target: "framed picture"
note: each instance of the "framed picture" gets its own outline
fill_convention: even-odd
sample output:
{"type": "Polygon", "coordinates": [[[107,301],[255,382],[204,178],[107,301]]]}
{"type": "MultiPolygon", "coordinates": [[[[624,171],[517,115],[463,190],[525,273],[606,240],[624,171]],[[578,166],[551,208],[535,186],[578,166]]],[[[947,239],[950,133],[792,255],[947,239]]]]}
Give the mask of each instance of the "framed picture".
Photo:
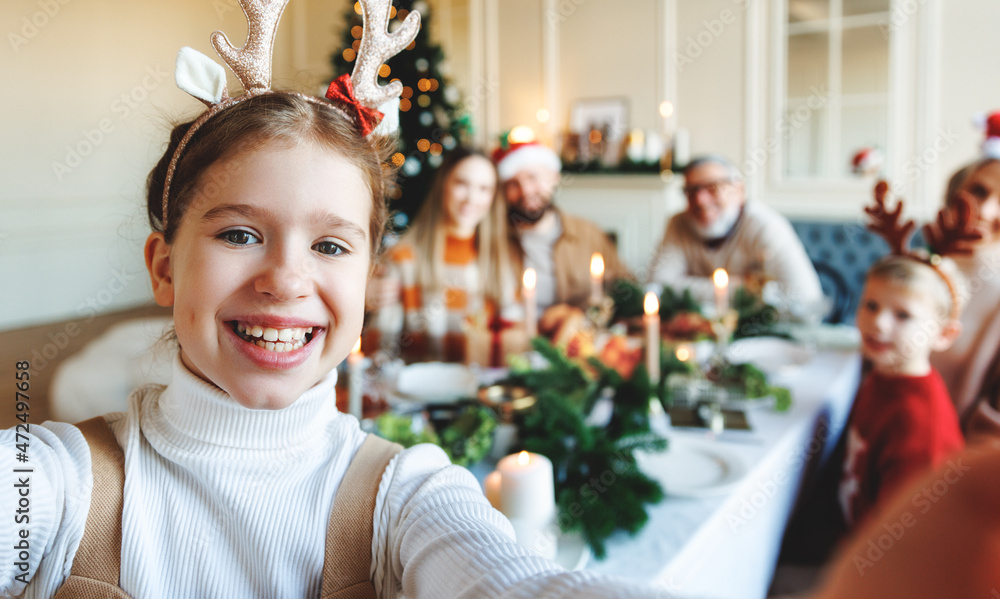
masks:
{"type": "Polygon", "coordinates": [[[583,163],[598,160],[607,165],[615,165],[620,162],[623,143],[629,131],[629,106],[628,99],[624,97],[583,99],[573,102],[570,117],[570,132],[578,135],[579,158],[583,163]]]}

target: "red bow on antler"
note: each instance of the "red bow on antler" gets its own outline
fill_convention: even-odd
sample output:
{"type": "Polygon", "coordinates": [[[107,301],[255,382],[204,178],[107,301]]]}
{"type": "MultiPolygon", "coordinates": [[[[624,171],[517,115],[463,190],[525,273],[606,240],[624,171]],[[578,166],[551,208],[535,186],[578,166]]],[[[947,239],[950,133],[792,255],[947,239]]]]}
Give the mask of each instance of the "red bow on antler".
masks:
{"type": "Polygon", "coordinates": [[[332,81],[325,95],[328,99],[339,102],[343,107],[354,114],[363,134],[368,136],[379,123],[383,117],[382,113],[359,103],[354,94],[351,79],[348,74],[343,74],[332,81]]]}

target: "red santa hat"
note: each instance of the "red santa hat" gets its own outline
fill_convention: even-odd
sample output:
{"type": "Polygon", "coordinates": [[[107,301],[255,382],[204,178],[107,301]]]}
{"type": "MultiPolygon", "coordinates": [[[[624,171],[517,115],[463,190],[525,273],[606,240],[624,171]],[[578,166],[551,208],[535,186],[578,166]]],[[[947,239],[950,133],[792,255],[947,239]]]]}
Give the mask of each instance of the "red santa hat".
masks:
{"type": "Polygon", "coordinates": [[[981,149],[984,156],[992,158],[1000,159],[1000,111],[996,111],[989,114],[980,114],[975,117],[975,122],[978,127],[984,130],[985,136],[981,149]]]}
{"type": "Polygon", "coordinates": [[[497,168],[500,181],[505,181],[513,177],[522,169],[531,165],[538,165],[546,167],[558,173],[562,167],[561,161],[553,150],[537,142],[527,142],[525,143],[513,143],[506,147],[501,147],[494,151],[492,158],[497,168]]]}
{"type": "Polygon", "coordinates": [[[877,174],[881,169],[884,162],[884,156],[878,148],[870,147],[865,147],[857,151],[852,158],[852,173],[860,175],[868,175],[877,174]]]}

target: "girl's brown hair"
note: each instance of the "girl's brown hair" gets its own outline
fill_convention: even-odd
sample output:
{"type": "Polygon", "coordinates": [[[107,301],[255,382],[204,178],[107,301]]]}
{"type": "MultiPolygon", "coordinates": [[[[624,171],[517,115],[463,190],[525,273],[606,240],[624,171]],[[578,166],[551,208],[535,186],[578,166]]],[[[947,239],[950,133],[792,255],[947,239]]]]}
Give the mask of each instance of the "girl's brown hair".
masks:
{"type": "MultiPolygon", "coordinates": [[[[429,193],[404,238],[414,245],[416,257],[416,275],[420,285],[427,292],[432,293],[443,289],[442,270],[444,262],[445,236],[447,216],[444,204],[447,182],[454,169],[466,159],[477,157],[493,164],[483,152],[460,146],[446,155],[436,173],[429,193]]],[[[506,224],[506,206],[495,190],[490,210],[476,228],[476,243],[481,284],[485,297],[491,299],[498,305],[512,298],[510,286],[512,263],[506,224]]]]}
{"type": "Polygon", "coordinates": [[[307,140],[332,149],[359,169],[371,192],[372,210],[370,224],[370,238],[372,265],[379,252],[389,214],[385,198],[395,175],[387,159],[396,146],[392,137],[367,138],[358,132],[356,126],[334,107],[311,101],[292,92],[273,92],[252,97],[230,107],[210,119],[194,134],[177,163],[171,185],[167,215],[168,228],[164,231],[162,202],[164,179],[174,152],[192,123],[182,123],[173,129],[166,151],[147,178],[147,212],[152,229],[163,233],[168,244],[173,242],[182,219],[197,191],[208,197],[227,184],[230,174],[215,172],[209,179],[204,176],[208,168],[215,163],[258,148],[275,140],[291,142],[307,140]]]}

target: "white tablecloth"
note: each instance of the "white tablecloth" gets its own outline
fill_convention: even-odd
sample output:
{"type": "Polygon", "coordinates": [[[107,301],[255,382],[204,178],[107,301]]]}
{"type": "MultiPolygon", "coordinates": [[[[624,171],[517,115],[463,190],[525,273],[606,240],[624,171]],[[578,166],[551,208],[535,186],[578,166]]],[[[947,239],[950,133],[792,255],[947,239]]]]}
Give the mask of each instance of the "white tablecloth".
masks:
{"type": "MultiPolygon", "coordinates": [[[[809,463],[827,458],[846,422],[860,376],[860,360],[856,352],[820,351],[806,364],[772,379],[772,383],[791,388],[793,403],[790,410],[781,414],[768,409],[752,410],[749,415],[752,432],[728,431],[715,441],[741,457],[749,470],[729,495],[704,498],[669,497],[649,510],[650,520],[639,534],[632,538],[623,534],[608,541],[608,555],[602,562],[592,560],[586,568],[642,581],[656,581],[677,597],[754,599],[766,596],[781,545],[782,537],[800,488],[803,472],[809,463]]],[[[704,437],[704,433],[673,430],[670,435],[704,437]]]]}

